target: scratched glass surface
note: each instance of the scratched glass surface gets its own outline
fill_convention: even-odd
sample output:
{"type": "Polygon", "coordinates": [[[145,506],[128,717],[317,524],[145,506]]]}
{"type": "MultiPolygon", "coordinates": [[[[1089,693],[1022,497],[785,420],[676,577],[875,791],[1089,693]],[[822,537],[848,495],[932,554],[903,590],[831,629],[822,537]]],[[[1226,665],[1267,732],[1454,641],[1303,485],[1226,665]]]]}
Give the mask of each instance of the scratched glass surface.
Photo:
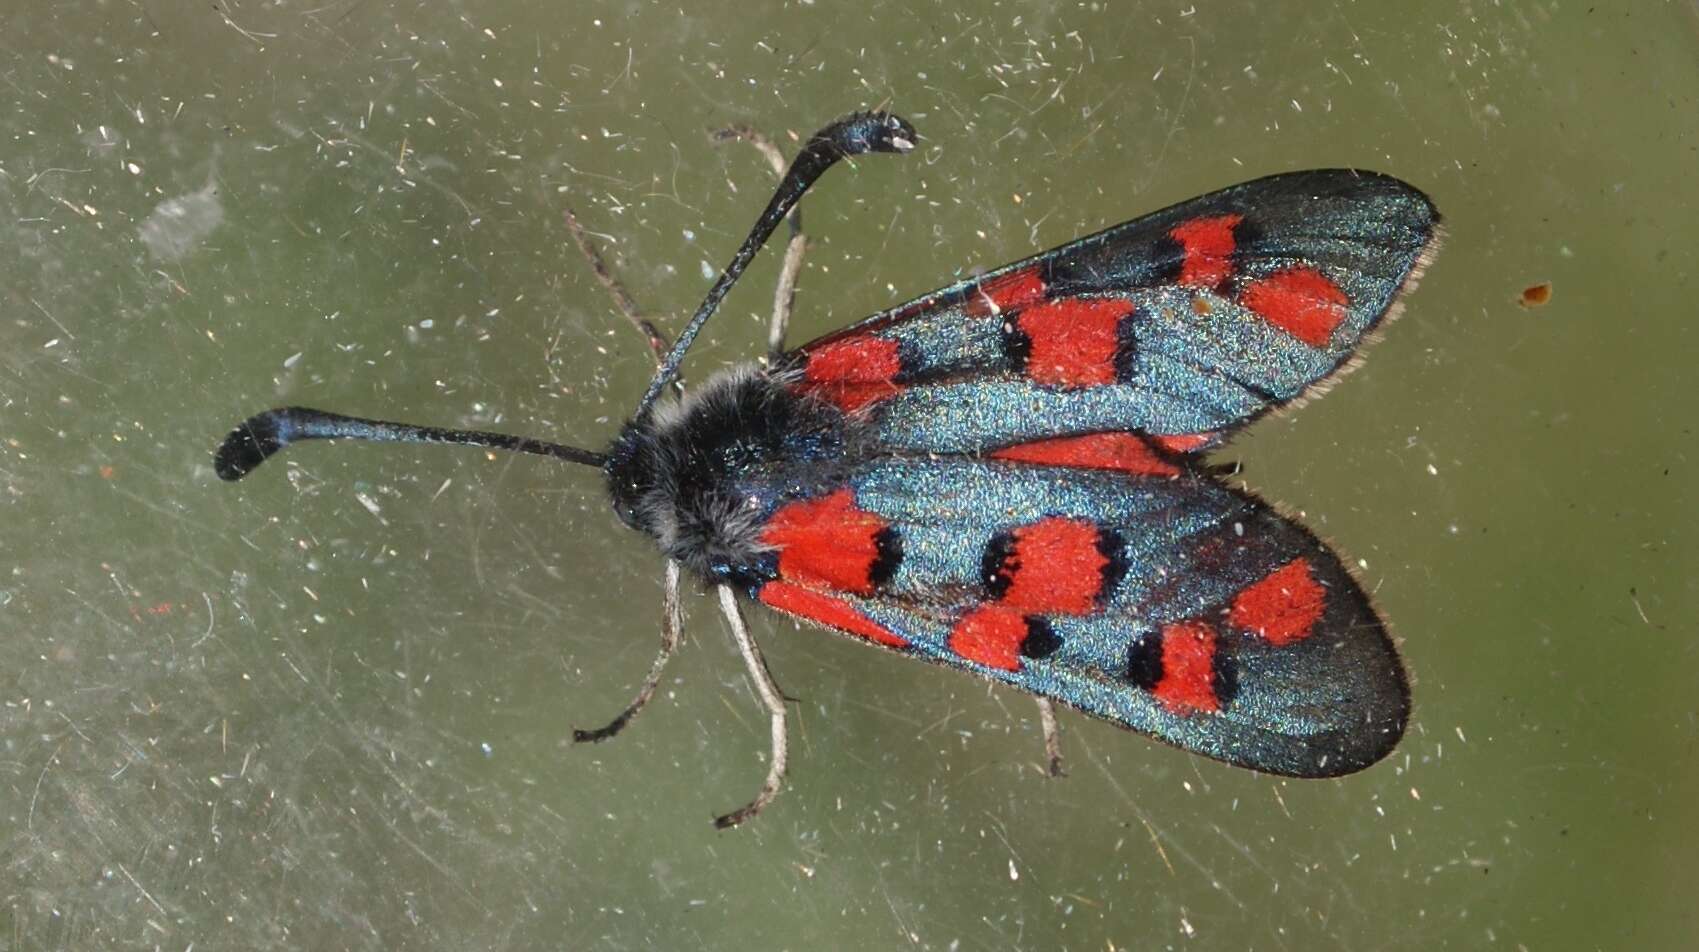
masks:
{"type": "MultiPolygon", "coordinates": [[[[1695,14],[1690,4],[1310,4],[775,4],[488,3],[16,5],[4,14],[0,168],[0,948],[1182,948],[1675,948],[1694,934],[1696,556],[1691,358],[1695,349],[1695,14]],[[609,513],[596,474],[548,461],[429,447],[303,445],[236,487],[214,479],[209,450],[245,414],[285,402],[600,446],[641,391],[652,365],[571,243],[562,212],[574,208],[642,307],[668,328],[691,310],[766,198],[772,174],[745,144],[709,145],[707,128],[748,122],[787,144],[843,112],[887,103],[920,126],[921,149],[833,171],[804,204],[810,248],[793,338],[802,340],[932,287],[1218,186],[1280,170],[1358,164],[1417,182],[1447,214],[1450,238],[1404,316],[1325,400],[1266,421],[1219,455],[1355,562],[1400,639],[1415,681],[1416,719],[1397,753],[1366,773],[1324,782],[1280,780],[1222,766],[1064,712],[1065,780],[1044,777],[1037,711],[1025,697],[753,611],[753,625],[792,709],[792,775],[779,801],[744,830],[715,832],[709,818],[749,798],[765,772],[766,722],[711,599],[687,592],[687,641],[656,702],[616,741],[584,749],[567,738],[617,712],[646,672],[657,638],[660,558],[609,513]]],[[[758,350],[779,255],[769,250],[737,289],[686,366],[693,377],[758,350]]]]}

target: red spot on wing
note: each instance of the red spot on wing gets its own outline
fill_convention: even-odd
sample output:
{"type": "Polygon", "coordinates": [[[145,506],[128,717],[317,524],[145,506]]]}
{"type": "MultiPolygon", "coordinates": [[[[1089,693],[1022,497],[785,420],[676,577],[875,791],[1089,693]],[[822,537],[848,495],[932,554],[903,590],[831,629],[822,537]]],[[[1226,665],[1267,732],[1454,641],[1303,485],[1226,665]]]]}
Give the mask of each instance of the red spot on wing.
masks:
{"type": "Polygon", "coordinates": [[[851,490],[842,489],[823,497],[789,503],[777,509],[764,526],[760,540],[778,550],[778,573],[786,579],[813,587],[823,587],[861,595],[873,593],[872,567],[878,556],[877,535],[890,524],[875,514],[856,508],[851,490]]]}
{"type": "Polygon", "coordinates": [[[1154,436],[1150,439],[1159,446],[1171,452],[1185,454],[1206,447],[1216,439],[1216,433],[1199,433],[1195,434],[1174,434],[1154,436]]]}
{"type": "Polygon", "coordinates": [[[1046,287],[1036,267],[1029,267],[987,280],[969,294],[964,304],[966,313],[970,316],[984,316],[1003,313],[1026,306],[1043,299],[1046,293],[1046,287]]]}
{"type": "Polygon", "coordinates": [[[775,609],[806,618],[824,626],[866,638],[876,643],[893,647],[906,647],[909,643],[907,639],[892,632],[870,619],[847,602],[785,581],[770,581],[763,585],[758,593],[759,600],[775,609]]]}
{"type": "Polygon", "coordinates": [[[1312,347],[1325,347],[1335,330],[1347,315],[1348,298],[1336,284],[1315,268],[1300,266],[1281,271],[1249,283],[1240,291],[1240,301],[1259,317],[1312,347]]]}
{"type": "Polygon", "coordinates": [[[1146,440],[1134,434],[1125,432],[1110,432],[1043,440],[1020,444],[997,450],[990,454],[993,459],[1093,469],[1115,470],[1137,475],[1169,476],[1178,474],[1179,468],[1162,458],[1146,440]]]}
{"type": "Polygon", "coordinates": [[[1192,219],[1170,230],[1169,236],[1182,246],[1184,257],[1179,282],[1188,286],[1212,289],[1220,285],[1230,277],[1232,272],[1231,256],[1236,246],[1234,229],[1242,219],[1241,215],[1229,214],[1220,216],[1192,219]]]}
{"type": "Polygon", "coordinates": [[[1218,711],[1222,705],[1215,689],[1215,659],[1217,648],[1217,635],[1212,627],[1202,622],[1192,621],[1168,625],[1162,630],[1162,677],[1152,689],[1152,694],[1173,713],[1181,714],[1218,711]]]}
{"type": "Polygon", "coordinates": [[[1040,384],[1070,387],[1083,387],[1114,383],[1119,321],[1133,310],[1132,302],[1111,298],[1097,299],[1065,298],[1034,305],[1021,312],[1015,320],[1016,326],[1032,342],[1027,361],[1027,375],[1040,384]]]}
{"type": "Polygon", "coordinates": [[[1239,592],[1229,613],[1229,621],[1234,625],[1258,635],[1274,645],[1281,646],[1309,637],[1326,608],[1326,589],[1314,579],[1309,561],[1301,556],[1239,592]]]}
{"type": "Polygon", "coordinates": [[[852,336],[827,343],[809,352],[798,388],[828,400],[849,413],[900,393],[903,388],[893,380],[901,369],[896,341],[872,336],[852,336]]]}
{"type": "Polygon", "coordinates": [[[1099,548],[1100,529],[1090,522],[1054,516],[1014,530],[1012,548],[1002,567],[1009,580],[999,604],[1029,614],[1061,614],[1084,615],[1095,611],[1108,559],[1099,548]]]}
{"type": "Polygon", "coordinates": [[[1020,670],[1020,647],[1029,630],[1023,613],[998,606],[985,606],[972,611],[961,618],[950,632],[948,645],[951,651],[963,658],[991,667],[1011,671],[1020,670]]]}

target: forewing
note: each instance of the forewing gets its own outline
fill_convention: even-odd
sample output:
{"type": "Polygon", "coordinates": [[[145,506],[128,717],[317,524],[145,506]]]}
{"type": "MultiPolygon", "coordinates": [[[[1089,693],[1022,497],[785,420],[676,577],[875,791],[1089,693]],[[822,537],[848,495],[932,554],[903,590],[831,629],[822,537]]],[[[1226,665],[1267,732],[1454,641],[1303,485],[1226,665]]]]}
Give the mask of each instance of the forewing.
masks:
{"type": "Polygon", "coordinates": [[[974,452],[1042,438],[1114,430],[1144,433],[1168,450],[1187,451],[1211,445],[1264,411],[1296,399],[1344,365],[1417,277],[1437,242],[1439,217],[1425,194],[1396,178],[1354,170],[1316,170],[1272,176],[1202,196],[927,295],[805,345],[790,355],[799,387],[870,418],[887,449],[932,452],[974,452]]]}
{"type": "Polygon", "coordinates": [[[749,585],[751,595],[770,606],[926,660],[983,675],[1227,763],[1278,774],[1324,778],[1363,769],[1388,753],[1403,732],[1409,708],[1405,676],[1395,649],[1363,591],[1325,545],[1263,503],[1189,469],[1162,474],[959,459],[866,462],[838,491],[781,507],[767,523],[773,559],[749,585]]]}

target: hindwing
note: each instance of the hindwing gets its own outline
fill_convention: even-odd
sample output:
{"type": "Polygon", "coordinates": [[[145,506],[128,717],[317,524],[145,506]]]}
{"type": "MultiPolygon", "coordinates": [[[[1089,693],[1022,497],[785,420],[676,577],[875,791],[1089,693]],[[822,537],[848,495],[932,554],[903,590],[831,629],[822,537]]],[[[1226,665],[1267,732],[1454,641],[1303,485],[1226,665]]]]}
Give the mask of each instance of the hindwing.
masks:
{"type": "Polygon", "coordinates": [[[1218,760],[1277,774],[1319,778],[1353,772],[1383,757],[1401,736],[1410,706],[1400,659],[1363,591],[1325,545],[1264,503],[1189,467],[1162,474],[962,458],[929,460],[873,460],[856,468],[847,485],[818,497],[786,503],[767,522],[766,538],[776,553],[749,584],[749,594],[772,607],[941,665],[972,671],[1218,760]]]}

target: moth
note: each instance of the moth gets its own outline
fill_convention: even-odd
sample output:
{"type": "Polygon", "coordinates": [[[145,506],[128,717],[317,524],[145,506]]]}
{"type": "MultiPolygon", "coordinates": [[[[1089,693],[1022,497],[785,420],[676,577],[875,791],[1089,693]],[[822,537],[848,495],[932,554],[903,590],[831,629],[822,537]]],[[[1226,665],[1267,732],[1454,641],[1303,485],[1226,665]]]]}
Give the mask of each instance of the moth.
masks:
{"type": "Polygon", "coordinates": [[[638,698],[608,727],[574,736],[595,741],[616,733],[650,696],[677,635],[677,580],[685,572],[714,587],[772,721],[773,760],[759,796],[715,822],[732,827],[770,803],[785,775],[785,706],[737,609],[742,598],[913,658],[1003,682],[1040,698],[1049,736],[1053,701],[1207,757],[1270,774],[1315,778],[1345,775],[1381,760],[1401,738],[1411,709],[1405,669],[1379,615],[1339,557],[1305,528],[1226,479],[1204,456],[1261,415],[1317,392],[1396,311],[1434,253],[1441,234],[1439,214],[1423,192],[1390,176],[1344,168],[1273,175],[1192,199],[917,298],[759,363],[718,371],[679,397],[672,386],[694,338],[770,234],[819,176],[846,156],[910,151],[918,137],[906,119],[876,111],[842,118],[808,140],[745,241],[663,359],[630,419],[602,452],[504,434],[414,426],[293,407],[267,410],[237,425],[214,454],[218,476],[236,481],[290,443],[324,438],[465,444],[540,454],[600,468],[618,519],[652,538],[668,560],[668,617],[661,655],[638,698]]]}

